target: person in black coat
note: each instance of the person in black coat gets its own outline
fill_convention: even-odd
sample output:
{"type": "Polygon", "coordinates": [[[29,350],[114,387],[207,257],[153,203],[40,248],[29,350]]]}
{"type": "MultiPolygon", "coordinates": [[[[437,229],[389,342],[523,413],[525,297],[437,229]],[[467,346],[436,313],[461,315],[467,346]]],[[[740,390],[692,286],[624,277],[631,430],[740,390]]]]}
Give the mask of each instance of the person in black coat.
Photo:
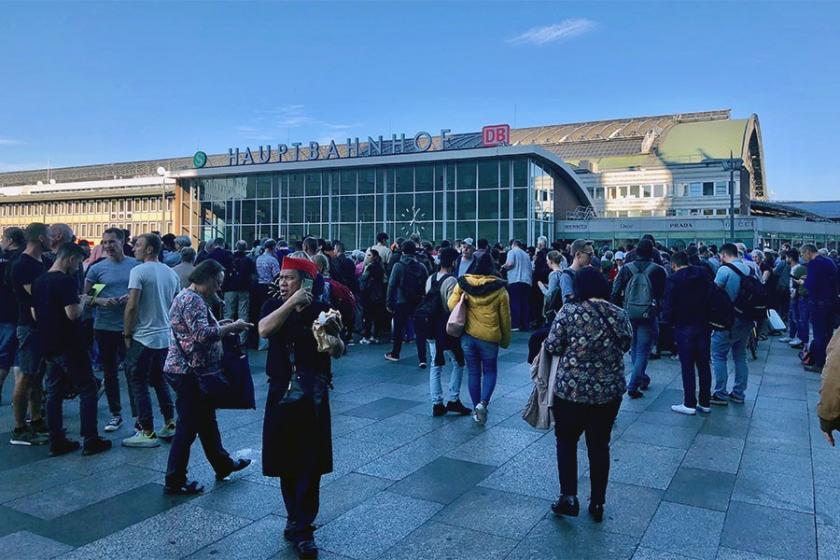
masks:
{"type": "Polygon", "coordinates": [[[328,353],[318,351],[312,325],[320,313],[329,309],[327,305],[318,301],[317,284],[311,284],[317,275],[317,269],[310,260],[290,257],[284,259],[283,268],[273,284],[272,297],[263,305],[259,325],[259,335],[269,340],[266,368],[269,385],[263,429],[263,475],[280,478],[282,493],[287,513],[287,522],[284,537],[293,543],[300,558],[317,558],[318,550],[315,544],[313,523],[318,513],[321,476],[333,470],[331,424],[328,388],[331,383],[331,358],[340,356],[344,349],[342,341],[336,336],[328,353]]]}

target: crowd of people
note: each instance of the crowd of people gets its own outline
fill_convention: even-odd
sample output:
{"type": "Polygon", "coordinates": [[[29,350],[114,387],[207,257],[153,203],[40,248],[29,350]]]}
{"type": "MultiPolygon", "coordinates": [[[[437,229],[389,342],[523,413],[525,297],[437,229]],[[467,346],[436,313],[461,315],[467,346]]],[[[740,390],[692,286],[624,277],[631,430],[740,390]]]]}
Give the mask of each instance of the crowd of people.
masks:
{"type": "MultiPolygon", "coordinates": [[[[612,248],[581,239],[568,243],[539,238],[533,248],[514,238],[507,245],[469,238],[433,244],[415,235],[393,241],[383,232],[367,250],[348,250],[342,242],[309,237],[291,244],[281,239],[194,241],[186,236],[143,234],[131,238],[125,230],[109,228],[96,246],[77,240],[68,225],[32,223],[26,229],[8,228],[3,232],[0,265],[0,386],[14,369],[12,445],[47,445],[54,457],[78,450],[87,455],[108,451],[113,443],[98,433],[118,431],[128,419],[122,408],[119,373],[125,376],[133,434],[120,442],[126,447],[151,448],[171,440],[164,490],[171,494],[195,494],[203,489],[187,476],[190,448],[197,436],[219,480],[249,466],[249,459],[233,459],[223,446],[213,405],[206,400],[201,376],[222,370],[223,343],[264,350],[269,387],[264,420],[263,473],[280,478],[288,519],[285,534],[303,559],[318,556],[313,536],[321,476],[332,470],[330,410],[331,362],[356,345],[389,345],[384,360],[400,363],[405,344],[414,344],[418,369],[428,369],[432,416],[467,415],[480,427],[487,422],[498,374],[498,351],[509,346],[514,332],[529,332],[529,362],[556,360],[548,401],[555,425],[561,496],[551,507],[557,515],[577,515],[577,444],[585,433],[592,488],[588,512],[598,521],[602,520],[609,469],[610,433],[623,398],[640,399],[651,386],[647,362],[669,354],[680,362],[685,399],[671,408],[682,415],[710,414],[712,405],[744,404],[748,381],[748,345],[777,332],[798,353],[806,370],[819,373],[826,364],[828,340],[838,323],[838,256],[811,244],[774,251],[748,250],[742,243],[664,247],[647,234],[634,244],[612,248]],[[63,401],[79,397],[82,443],[69,439],[63,427],[63,401]],[[312,329],[332,309],[340,316],[340,332],[321,344],[312,329]],[[110,417],[99,424],[96,401],[105,394],[110,417]],[[734,383],[729,389],[727,361],[734,361],[734,383]],[[460,397],[466,370],[469,407],[460,397]],[[630,352],[630,369],[625,373],[624,353],[630,352]],[[155,418],[151,390],[156,396],[159,418],[155,418]]],[[[824,424],[830,438],[833,416],[824,424]]]]}

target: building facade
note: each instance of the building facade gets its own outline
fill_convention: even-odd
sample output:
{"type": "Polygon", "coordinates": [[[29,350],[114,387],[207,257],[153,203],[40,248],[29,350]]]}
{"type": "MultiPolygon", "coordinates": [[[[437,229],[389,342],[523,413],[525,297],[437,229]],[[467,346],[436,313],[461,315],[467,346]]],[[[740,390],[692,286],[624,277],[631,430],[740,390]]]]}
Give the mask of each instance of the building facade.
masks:
{"type": "Polygon", "coordinates": [[[97,237],[106,227],[124,227],[134,234],[152,230],[189,235],[200,241],[221,236],[230,241],[274,237],[296,240],[308,235],[343,240],[347,247],[364,247],[372,243],[377,232],[386,231],[392,239],[415,233],[433,241],[471,237],[506,241],[514,237],[533,244],[538,236],[569,239],[584,236],[616,242],[636,238],[646,227],[666,241],[721,240],[729,237],[729,215],[736,218],[736,237],[753,244],[802,239],[836,246],[835,232],[820,215],[769,202],[758,116],[732,120],[729,110],[722,110],[511,129],[501,124],[484,128],[481,133],[396,135],[349,139],[320,146],[317,142],[236,147],[220,154],[79,167],[0,173],[0,226],[23,225],[34,220],[70,223],[81,237],[97,237]],[[159,166],[167,170],[163,182],[156,172],[159,166]]]}

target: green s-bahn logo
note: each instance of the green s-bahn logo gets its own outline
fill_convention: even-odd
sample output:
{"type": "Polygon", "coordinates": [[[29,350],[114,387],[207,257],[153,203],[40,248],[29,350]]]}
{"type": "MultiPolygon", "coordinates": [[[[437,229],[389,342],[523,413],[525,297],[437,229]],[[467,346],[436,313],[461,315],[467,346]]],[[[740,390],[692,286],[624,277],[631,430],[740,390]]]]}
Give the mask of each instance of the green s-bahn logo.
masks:
{"type": "Polygon", "coordinates": [[[207,160],[207,156],[205,152],[201,151],[197,151],[194,155],[193,159],[193,163],[195,168],[203,168],[206,164],[207,160]]]}

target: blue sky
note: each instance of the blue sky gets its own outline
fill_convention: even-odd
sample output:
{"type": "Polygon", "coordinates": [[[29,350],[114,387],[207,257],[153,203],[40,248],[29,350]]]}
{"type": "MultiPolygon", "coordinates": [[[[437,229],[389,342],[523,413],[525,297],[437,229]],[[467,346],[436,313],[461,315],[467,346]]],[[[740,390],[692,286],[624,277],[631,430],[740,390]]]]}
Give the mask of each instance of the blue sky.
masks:
{"type": "Polygon", "coordinates": [[[191,155],[198,147],[212,154],[240,145],[431,130],[475,131],[485,124],[504,122],[521,126],[731,108],[735,118],[757,113],[762,124],[768,185],[777,199],[840,199],[834,164],[840,132],[840,5],[831,3],[655,2],[581,3],[470,2],[142,3],[28,3],[3,3],[0,31],[0,171],[191,155]]]}

